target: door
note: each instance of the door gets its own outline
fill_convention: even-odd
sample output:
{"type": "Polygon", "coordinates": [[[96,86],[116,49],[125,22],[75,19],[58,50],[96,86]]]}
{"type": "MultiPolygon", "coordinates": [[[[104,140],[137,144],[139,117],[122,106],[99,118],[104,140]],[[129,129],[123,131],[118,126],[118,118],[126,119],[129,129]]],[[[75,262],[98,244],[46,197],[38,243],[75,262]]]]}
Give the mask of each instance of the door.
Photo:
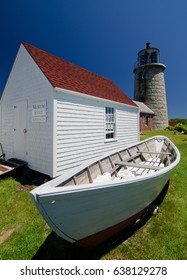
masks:
{"type": "Polygon", "coordinates": [[[14,126],[13,130],[14,138],[13,136],[14,144],[13,142],[14,152],[14,157],[22,160],[26,160],[27,139],[27,100],[23,100],[25,101],[22,101],[15,103],[14,108],[14,126]]]}

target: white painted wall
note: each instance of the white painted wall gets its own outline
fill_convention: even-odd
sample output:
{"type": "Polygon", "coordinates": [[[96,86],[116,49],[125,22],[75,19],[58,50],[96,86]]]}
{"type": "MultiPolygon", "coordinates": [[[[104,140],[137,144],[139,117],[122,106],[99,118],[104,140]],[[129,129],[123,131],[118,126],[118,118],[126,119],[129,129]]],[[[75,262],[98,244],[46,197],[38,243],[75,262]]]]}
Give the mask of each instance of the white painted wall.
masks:
{"type": "Polygon", "coordinates": [[[2,130],[1,141],[3,145],[4,151],[6,154],[6,158],[15,157],[25,160],[29,163],[29,167],[33,169],[47,174],[52,175],[52,159],[53,145],[52,138],[53,114],[52,87],[41,71],[22,45],[21,45],[19,50],[1,99],[2,107],[2,130]],[[46,122],[32,122],[32,105],[38,102],[46,102],[47,106],[47,114],[46,122]],[[20,136],[20,152],[16,149],[19,143],[15,142],[16,134],[19,130],[20,136]],[[23,132],[23,122],[24,117],[27,133],[23,132]],[[27,115],[24,111],[23,104],[28,104],[26,109],[27,115]],[[21,146],[24,142],[24,148],[23,146],[24,151],[21,152],[21,146]]]}
{"type": "Polygon", "coordinates": [[[89,96],[84,95],[84,97],[63,89],[58,95],[57,93],[54,102],[54,109],[56,122],[55,126],[57,127],[54,132],[54,172],[56,176],[73,167],[77,166],[85,160],[97,157],[108,151],[111,151],[118,148],[123,147],[123,148],[131,143],[139,142],[139,120],[138,109],[128,106],[109,101],[105,101],[100,99],[89,98],[89,96]],[[106,140],[105,137],[105,107],[107,106],[115,108],[116,116],[116,139],[106,140]]]}

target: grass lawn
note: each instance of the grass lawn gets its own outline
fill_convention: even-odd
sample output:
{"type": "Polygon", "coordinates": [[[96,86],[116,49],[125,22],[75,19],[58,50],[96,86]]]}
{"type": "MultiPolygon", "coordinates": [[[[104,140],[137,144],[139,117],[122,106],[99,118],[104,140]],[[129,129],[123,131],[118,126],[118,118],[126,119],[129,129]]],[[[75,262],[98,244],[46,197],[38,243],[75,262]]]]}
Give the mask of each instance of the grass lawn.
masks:
{"type": "Polygon", "coordinates": [[[187,135],[175,134],[168,131],[157,131],[155,132],[148,132],[140,136],[142,140],[154,135],[166,135],[176,144],[180,151],[181,155],[181,161],[171,178],[169,190],[160,206],[158,214],[152,217],[139,229],[133,232],[125,232],[110,243],[104,245],[94,249],[86,249],[67,244],[53,233],[49,229],[30,199],[29,192],[34,186],[28,186],[21,187],[19,181],[10,177],[6,179],[0,180],[0,203],[1,207],[0,216],[0,260],[15,259],[85,259],[102,259],[106,260],[117,259],[124,259],[135,260],[139,259],[168,260],[172,260],[187,259],[187,171],[187,135]]]}

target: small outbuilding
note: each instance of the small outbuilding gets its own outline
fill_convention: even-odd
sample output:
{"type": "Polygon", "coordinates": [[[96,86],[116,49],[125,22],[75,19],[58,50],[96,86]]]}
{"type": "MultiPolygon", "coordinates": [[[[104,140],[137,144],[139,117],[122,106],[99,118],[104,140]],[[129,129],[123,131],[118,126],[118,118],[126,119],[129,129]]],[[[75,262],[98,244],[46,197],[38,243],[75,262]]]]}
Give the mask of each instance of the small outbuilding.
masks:
{"type": "Polygon", "coordinates": [[[1,126],[0,141],[7,159],[12,157],[27,161],[30,168],[53,177],[60,175],[88,159],[94,158],[106,152],[120,148],[139,141],[139,109],[135,103],[125,94],[110,80],[82,68],[46,52],[27,43],[21,43],[12,68],[5,86],[1,99],[1,111],[0,124],[1,126]]]}
{"type": "Polygon", "coordinates": [[[137,101],[133,100],[135,104],[139,107],[140,113],[140,132],[147,131],[151,131],[152,129],[152,125],[154,114],[154,112],[147,106],[142,102],[137,101]]]}

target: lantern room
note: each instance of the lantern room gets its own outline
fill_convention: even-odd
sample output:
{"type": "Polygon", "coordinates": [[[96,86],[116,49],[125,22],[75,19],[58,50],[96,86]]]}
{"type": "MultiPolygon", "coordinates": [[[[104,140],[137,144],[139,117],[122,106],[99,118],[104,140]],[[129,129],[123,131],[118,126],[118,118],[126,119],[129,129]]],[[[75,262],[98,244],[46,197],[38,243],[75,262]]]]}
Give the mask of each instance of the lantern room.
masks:
{"type": "Polygon", "coordinates": [[[138,67],[146,64],[156,63],[160,63],[160,53],[159,49],[155,48],[151,48],[150,46],[150,42],[149,42],[147,43],[146,44],[146,48],[142,50],[138,53],[138,58],[137,65],[138,67]]]}

